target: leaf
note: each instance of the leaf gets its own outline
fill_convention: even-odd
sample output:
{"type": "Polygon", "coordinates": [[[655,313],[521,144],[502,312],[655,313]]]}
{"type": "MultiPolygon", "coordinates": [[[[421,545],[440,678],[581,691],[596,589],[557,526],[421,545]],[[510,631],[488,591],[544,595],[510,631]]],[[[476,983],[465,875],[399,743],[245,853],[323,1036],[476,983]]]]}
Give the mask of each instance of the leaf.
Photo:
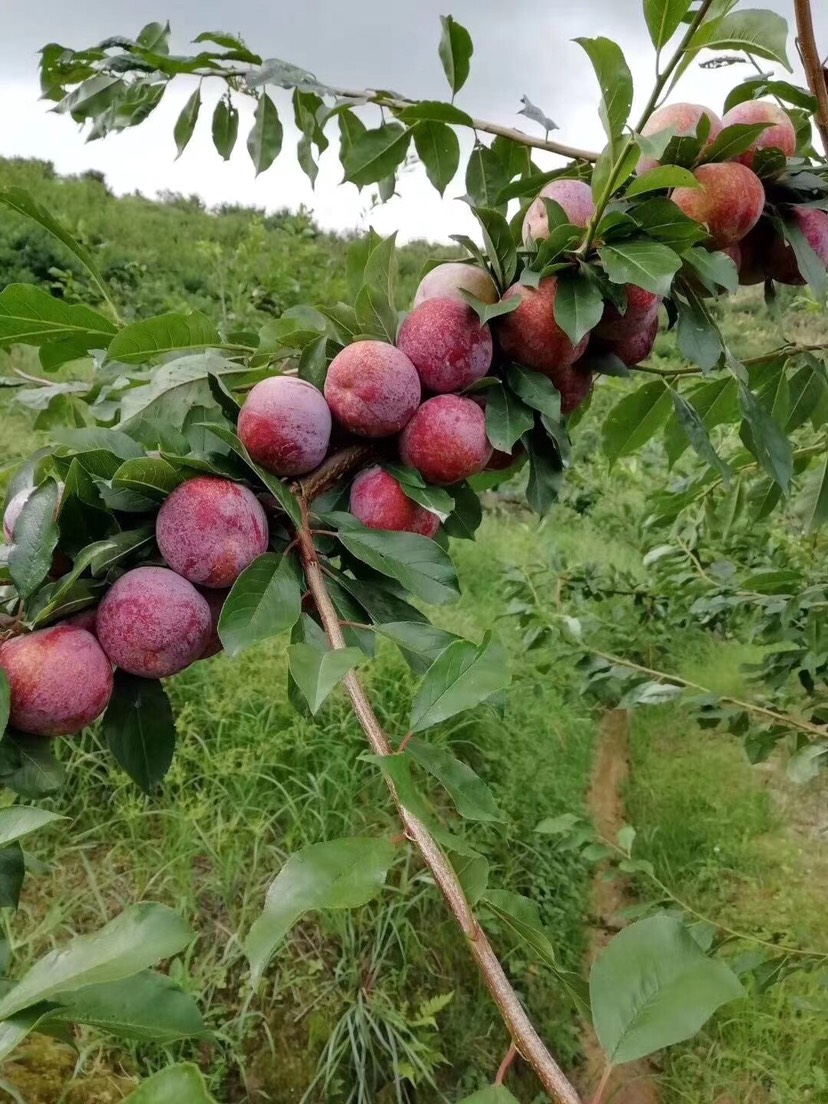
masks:
{"type": "Polygon", "coordinates": [[[518,308],[522,304],[520,299],[517,295],[508,300],[502,300],[493,304],[485,303],[478,299],[470,292],[463,288],[459,288],[460,294],[478,315],[481,325],[485,325],[494,319],[510,313],[518,308]]]}
{"type": "Polygon", "coordinates": [[[398,118],[403,122],[408,124],[426,121],[431,122],[436,122],[473,127],[474,121],[471,116],[457,107],[453,104],[436,101],[421,100],[406,107],[398,113],[398,118]]]}
{"type": "Polygon", "coordinates": [[[116,327],[104,316],[83,305],[67,303],[32,285],[24,284],[9,284],[0,294],[0,345],[14,342],[41,347],[71,339],[78,356],[94,348],[106,349],[116,332],[116,327]]]}
{"type": "Polygon", "coordinates": [[[704,150],[703,156],[705,162],[722,162],[732,160],[753,146],[756,140],[771,124],[765,123],[733,124],[723,128],[709,147],[704,150]]]}
{"type": "Polygon", "coordinates": [[[561,416],[560,401],[560,394],[554,386],[549,378],[541,373],[513,363],[507,370],[507,379],[510,386],[527,405],[545,415],[554,422],[558,422],[561,416]]]}
{"type": "Polygon", "coordinates": [[[746,444],[761,466],[781,488],[783,493],[787,494],[793,472],[793,458],[791,442],[772,415],[768,412],[746,385],[740,381],[739,386],[739,403],[745,421],[750,430],[750,436],[746,444]]]}
{"type": "Polygon", "coordinates": [[[13,843],[0,849],[0,908],[17,909],[21,890],[25,875],[25,864],[23,852],[19,843],[13,843]]]}
{"type": "Polygon", "coordinates": [[[354,305],[361,334],[392,344],[396,341],[398,325],[398,316],[386,293],[373,285],[367,283],[358,294],[354,305]]]}
{"type": "Polygon", "coordinates": [[[443,524],[443,530],[449,536],[459,539],[474,540],[476,533],[482,522],[482,508],[479,495],[473,487],[467,481],[451,486],[450,492],[454,500],[454,507],[452,512],[443,524]]]}
{"type": "Polygon", "coordinates": [[[687,187],[696,188],[700,187],[699,181],[690,170],[676,165],[661,165],[642,174],[631,183],[626,192],[627,198],[653,191],[678,187],[687,187]]]}
{"type": "Polygon", "coordinates": [[[653,437],[665,422],[670,412],[671,404],[670,392],[661,380],[655,380],[624,396],[610,411],[602,426],[602,443],[605,454],[612,460],[634,453],[653,437]]]}
{"type": "Polygon", "coordinates": [[[730,467],[719,457],[712,444],[706,425],[697,411],[678,391],[671,387],[670,389],[677,420],[694,450],[704,462],[718,472],[726,483],[730,480],[731,473],[730,467]]]}
{"type": "Polygon", "coordinates": [[[534,424],[534,414],[531,408],[527,405],[510,390],[499,383],[486,391],[487,396],[485,412],[487,437],[494,448],[504,452],[511,452],[515,444],[527,430],[531,429],[534,424]]]}
{"type": "Polygon", "coordinates": [[[219,345],[221,341],[218,333],[210,319],[199,311],[193,311],[187,314],[171,312],[129,325],[123,328],[110,343],[107,356],[108,360],[129,364],[139,364],[176,351],[187,352],[219,345]]]}
{"type": "Polygon", "coordinates": [[[473,770],[454,756],[450,751],[414,737],[407,742],[405,754],[409,755],[438,780],[451,797],[459,815],[467,819],[480,822],[502,822],[503,817],[489,788],[473,770]]]}
{"type": "Polygon", "coordinates": [[[271,493],[289,518],[298,526],[300,519],[299,504],[295,496],[284,482],[258,465],[254,462],[234,431],[226,426],[215,424],[209,424],[209,431],[227,444],[245,463],[271,493]]]}
{"type": "Polygon", "coordinates": [[[183,950],[194,939],[194,933],[187,923],[167,906],[147,902],[130,906],[96,932],[75,937],[62,947],[46,954],[31,967],[20,982],[0,1001],[0,1019],[4,1019],[32,1005],[66,991],[88,985],[115,982],[129,977],[183,950]]]}
{"type": "Polygon", "coordinates": [[[686,299],[676,296],[673,300],[678,312],[677,339],[678,348],[682,355],[690,361],[699,365],[704,371],[708,371],[718,363],[724,351],[721,335],[707,308],[699,297],[694,293],[688,293],[686,299]]]}
{"type": "Polygon", "coordinates": [[[523,115],[533,121],[538,123],[544,130],[547,135],[552,131],[559,129],[556,123],[544,113],[541,109],[531,102],[527,96],[523,95],[521,98],[522,107],[518,114],[523,115]]]}
{"type": "Polygon", "coordinates": [[[811,246],[798,224],[793,221],[786,221],[781,224],[782,234],[794,251],[799,272],[811,288],[816,299],[823,300],[828,285],[828,275],[825,265],[811,246]]]}
{"type": "Polygon", "coordinates": [[[347,909],[359,907],[371,901],[381,890],[395,855],[395,848],[388,840],[363,837],[353,837],[310,845],[289,857],[268,889],[263,913],[254,923],[245,942],[245,952],[250,962],[253,984],[257,986],[269,961],[289,930],[309,911],[324,909],[347,909]]]}
{"type": "Polygon", "coordinates": [[[517,268],[517,251],[509,224],[506,219],[500,212],[484,207],[475,207],[471,209],[480,224],[487,256],[497,279],[501,286],[508,286],[513,281],[517,268]]]}
{"type": "Polygon", "coordinates": [[[256,171],[257,176],[268,169],[281,151],[283,138],[283,129],[275,104],[266,92],[262,92],[256,106],[253,125],[247,139],[247,148],[256,171]]]}
{"type": "Polygon", "coordinates": [[[574,39],[586,52],[591,61],[600,85],[602,98],[598,113],[611,144],[621,135],[629,117],[633,98],[633,79],[619,44],[605,37],[574,39]]]}
{"type": "Polygon", "coordinates": [[[215,1104],[214,1099],[208,1094],[206,1085],[197,1066],[189,1063],[181,1063],[162,1070],[145,1081],[125,1099],[124,1104],[215,1104]]]}
{"type": "Polygon", "coordinates": [[[819,467],[809,474],[795,507],[797,514],[801,519],[806,532],[811,534],[817,531],[828,519],[828,457],[819,467]]]}
{"type": "Polygon", "coordinates": [[[453,643],[441,653],[424,675],[417,689],[412,705],[410,727],[415,732],[420,732],[484,701],[510,684],[510,676],[507,655],[502,645],[487,632],[479,646],[462,639],[453,643]]]}
{"type": "Polygon", "coordinates": [[[644,15],[653,45],[658,52],[673,36],[678,29],[690,8],[692,0],[644,0],[644,15]]]}
{"type": "Polygon", "coordinates": [[[47,1022],[79,1023],[105,1031],[120,1038],[167,1045],[186,1038],[209,1037],[195,1000],[166,975],[147,970],[123,980],[82,987],[56,997],[61,1006],[48,1015],[47,1022]]]}
{"type": "Polygon", "coordinates": [[[710,252],[703,248],[695,247],[683,253],[684,260],[697,272],[711,291],[719,287],[731,292],[738,288],[739,278],[738,270],[732,258],[724,252],[710,252]]]}
{"type": "Polygon", "coordinates": [[[529,455],[529,477],[526,489],[526,499],[531,509],[541,517],[547,514],[556,500],[561,486],[563,469],[563,461],[556,441],[550,439],[547,433],[536,428],[522,439],[529,455]]]}
{"type": "Polygon", "coordinates": [[[0,203],[19,214],[24,216],[37,223],[60,242],[80,263],[89,274],[105,298],[109,302],[109,292],[90,252],[76,240],[68,230],[48,209],[37,202],[31,194],[24,189],[16,187],[1,187],[0,192],[0,203]]]}
{"type": "Polygon", "coordinates": [[[460,1101],[459,1104],[520,1104],[510,1091],[503,1086],[494,1085],[490,1087],[480,1090],[460,1101]]]}
{"type": "Polygon", "coordinates": [[[694,36],[690,45],[693,52],[703,48],[720,51],[725,50],[741,50],[751,55],[779,63],[790,72],[792,71],[787,55],[788,26],[786,20],[776,12],[760,9],[746,9],[730,13],[719,19],[712,19],[702,24],[694,36]]]}
{"type": "Polygon", "coordinates": [[[201,107],[201,92],[199,84],[186,102],[175,123],[173,133],[177,151],[177,158],[181,156],[193,135],[201,107]]]}
{"type": "Polygon", "coordinates": [[[375,628],[376,632],[394,642],[399,648],[406,661],[415,674],[423,674],[428,668],[449,645],[459,639],[455,634],[435,627],[427,623],[407,622],[391,622],[384,624],[377,624],[375,628]]]}
{"type": "Polygon", "coordinates": [[[301,612],[301,571],[293,557],[266,553],[257,558],[238,578],[224,604],[218,623],[218,633],[225,650],[229,656],[234,657],[253,645],[275,636],[291,628],[299,619],[301,612]]]}
{"type": "Polygon", "coordinates": [[[659,242],[638,240],[618,242],[599,248],[598,253],[605,266],[609,279],[616,284],[630,283],[659,295],[666,296],[670,293],[673,277],[681,266],[681,258],[669,247],[659,242]]]}
{"type": "Polygon", "coordinates": [[[161,683],[156,680],[137,677],[122,671],[116,671],[113,694],[102,721],[103,733],[109,748],[119,765],[144,792],[151,793],[165,776],[172,762],[176,738],[175,720],[169,700],[161,683]]]}
{"type": "Polygon", "coordinates": [[[311,713],[315,715],[336,685],[344,676],[362,661],[364,657],[362,651],[355,647],[342,648],[321,652],[316,648],[303,643],[289,645],[287,650],[290,673],[309,705],[311,713]]]}
{"type": "Polygon", "coordinates": [[[705,233],[699,223],[685,215],[670,198],[660,196],[647,198],[633,209],[631,213],[636,222],[650,237],[678,251],[683,251],[704,239],[705,233]]]}
{"type": "Polygon", "coordinates": [[[215,107],[212,120],[212,139],[216,150],[225,161],[229,160],[237,139],[239,124],[239,114],[229,97],[229,93],[218,101],[215,107]]]}
{"type": "Polygon", "coordinates": [[[604,305],[598,282],[580,270],[576,272],[563,272],[559,275],[554,304],[554,314],[557,325],[566,333],[573,345],[577,345],[587,333],[597,325],[603,314],[604,305]]]}
{"type": "Polygon", "coordinates": [[[135,491],[144,496],[160,503],[164,501],[184,480],[169,462],[159,457],[143,457],[126,460],[117,470],[111,480],[113,488],[123,488],[135,491]]]}
{"type": "Polygon", "coordinates": [[[398,580],[415,596],[432,604],[443,604],[456,598],[459,592],[455,567],[447,553],[433,541],[415,534],[372,530],[354,526],[346,530],[340,529],[339,540],[350,553],[382,574],[398,580]]]}
{"type": "Polygon", "coordinates": [[[413,137],[416,150],[425,167],[429,180],[441,196],[458,171],[460,157],[460,147],[458,138],[452,129],[444,123],[429,121],[418,122],[413,131],[413,137]]]}
{"type": "Polygon", "coordinates": [[[34,593],[49,573],[53,554],[58,542],[58,529],[56,517],[60,498],[60,491],[56,482],[49,478],[27,498],[15,523],[13,540],[8,557],[8,568],[15,586],[21,599],[26,600],[34,593]]]}
{"type": "Polygon", "coordinates": [[[55,757],[51,741],[20,733],[7,732],[0,743],[0,781],[5,786],[22,797],[36,799],[53,793],[60,789],[64,780],[64,769],[55,757]]]}
{"type": "Polygon", "coordinates": [[[709,958],[690,934],[682,921],[664,914],[636,922],[617,934],[599,955],[591,969],[590,988],[594,1027],[608,1061],[617,1064],[635,1060],[692,1037],[721,1005],[745,995],[740,982],[723,961],[709,958]]]}
{"type": "Polygon", "coordinates": [[[438,48],[438,52],[445,74],[453,95],[457,93],[465,83],[469,74],[471,57],[473,53],[473,43],[468,31],[450,15],[441,17],[442,34],[438,48]]]}
{"type": "Polygon", "coordinates": [[[388,123],[374,129],[369,129],[357,135],[347,150],[343,164],[346,179],[359,187],[378,182],[395,171],[405,158],[413,130],[404,127],[397,123],[388,123]]]}
{"type": "Polygon", "coordinates": [[[33,806],[13,805],[0,810],[0,846],[4,847],[47,825],[66,818],[59,814],[33,806]]]}

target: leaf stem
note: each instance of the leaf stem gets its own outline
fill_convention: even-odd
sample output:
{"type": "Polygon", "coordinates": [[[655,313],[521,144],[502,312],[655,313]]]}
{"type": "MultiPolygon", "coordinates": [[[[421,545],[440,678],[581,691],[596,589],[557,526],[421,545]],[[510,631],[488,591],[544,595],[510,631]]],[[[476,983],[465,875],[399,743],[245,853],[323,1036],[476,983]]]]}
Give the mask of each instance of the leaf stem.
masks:
{"type": "Polygon", "coordinates": [[[810,0],[794,0],[794,5],[799,47],[808,85],[817,100],[818,108],[815,119],[825,151],[828,155],[828,78],[817,48],[810,0]]]}
{"type": "Polygon", "coordinates": [[[591,1104],[602,1104],[604,1094],[613,1071],[613,1066],[608,1063],[605,1068],[593,1098],[591,1104]]]}
{"type": "MultiPolygon", "coordinates": [[[[415,845],[438,886],[455,921],[465,937],[470,951],[518,1051],[534,1069],[542,1086],[558,1104],[581,1104],[578,1094],[543,1042],[525,1011],[467,900],[455,871],[426,827],[404,807],[392,782],[386,776],[386,783],[397,808],[407,836],[415,845]]],[[[296,533],[297,545],[311,595],[332,648],[340,649],[346,646],[337,612],[327,589],[309,523],[309,499],[306,487],[315,488],[314,475],[296,488],[301,517],[296,533]]],[[[343,680],[355,714],[374,754],[385,756],[393,754],[393,750],[356,673],[351,671],[343,680]]]]}

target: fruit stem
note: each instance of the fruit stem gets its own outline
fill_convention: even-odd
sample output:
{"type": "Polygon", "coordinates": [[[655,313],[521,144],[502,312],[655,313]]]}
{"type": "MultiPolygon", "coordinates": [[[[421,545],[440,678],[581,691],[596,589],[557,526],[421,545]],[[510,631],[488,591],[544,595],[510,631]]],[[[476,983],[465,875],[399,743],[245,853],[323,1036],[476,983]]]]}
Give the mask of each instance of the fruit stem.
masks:
{"type": "MultiPolygon", "coordinates": [[[[386,784],[397,808],[407,836],[418,849],[458,926],[464,935],[471,953],[518,1051],[532,1067],[546,1092],[559,1104],[581,1104],[580,1097],[549,1052],[526,1013],[468,902],[455,871],[426,827],[404,807],[391,780],[385,775],[386,784]]],[[[315,473],[296,489],[301,518],[296,534],[297,544],[309,588],[331,647],[338,650],[346,646],[337,612],[327,589],[309,523],[309,497],[306,488],[316,489],[315,473]]],[[[393,749],[356,674],[352,670],[343,680],[358,721],[374,754],[384,757],[393,754],[393,749]]]]}
{"type": "Polygon", "coordinates": [[[799,48],[809,88],[817,100],[818,108],[815,119],[825,151],[828,155],[828,76],[821,60],[816,43],[810,0],[794,0],[794,4],[799,48]]]}

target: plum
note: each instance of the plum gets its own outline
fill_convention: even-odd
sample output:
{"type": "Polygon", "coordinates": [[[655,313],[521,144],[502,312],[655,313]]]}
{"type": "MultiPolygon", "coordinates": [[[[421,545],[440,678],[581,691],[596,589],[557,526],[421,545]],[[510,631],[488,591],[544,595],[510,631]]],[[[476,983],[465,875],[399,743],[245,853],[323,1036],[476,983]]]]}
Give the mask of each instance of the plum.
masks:
{"type": "Polygon", "coordinates": [[[243,405],[238,420],[239,437],[252,458],[268,471],[283,477],[293,477],[305,474],[317,468],[326,455],[331,433],[331,413],[323,394],[308,381],[288,376],[276,376],[261,381],[252,388],[243,405]]]}
{"type": "Polygon", "coordinates": [[[462,390],[487,375],[492,362],[493,348],[489,327],[480,323],[478,316],[470,306],[451,298],[430,298],[414,309],[403,322],[397,338],[397,346],[413,363],[424,389],[436,393],[446,393],[462,390]]]}
{"type": "Polygon", "coordinates": [[[497,287],[489,273],[476,265],[459,262],[446,262],[435,267],[423,277],[414,295],[413,307],[417,307],[422,303],[433,298],[450,298],[466,303],[461,291],[466,290],[483,303],[494,304],[498,299],[497,287]]]}
{"type": "Polygon", "coordinates": [[[663,297],[631,284],[626,284],[625,289],[627,304],[623,313],[611,302],[606,303],[601,321],[595,329],[594,333],[596,337],[609,340],[619,340],[639,333],[642,327],[648,325],[657,314],[663,297]]]}
{"type": "Polygon", "coordinates": [[[586,228],[595,211],[595,207],[590,184],[580,180],[570,179],[556,179],[548,183],[529,207],[524,218],[522,232],[524,244],[528,246],[533,241],[538,241],[549,237],[548,218],[544,199],[554,200],[562,207],[570,223],[581,228],[586,228]]]}
{"type": "Polygon", "coordinates": [[[421,405],[403,432],[400,439],[400,454],[405,464],[416,469],[428,483],[447,485],[466,479],[484,469],[490,459],[493,451],[486,434],[485,415],[480,406],[470,399],[452,395],[441,395],[430,399],[421,405]]]}
{"type": "Polygon", "coordinates": [[[409,421],[420,403],[421,387],[416,368],[406,354],[389,343],[377,340],[360,340],[346,347],[335,357],[329,366],[324,393],[331,410],[339,423],[354,434],[371,438],[390,436],[399,432],[409,421]]]}
{"type": "MultiPolygon", "coordinates": [[[[649,137],[669,129],[674,131],[675,136],[685,136],[696,135],[701,117],[706,115],[710,122],[709,135],[702,152],[709,148],[723,128],[723,122],[716,113],[702,105],[690,103],[678,103],[663,106],[652,114],[642,130],[642,136],[649,137]]],[[[636,170],[638,174],[642,174],[658,166],[662,162],[652,157],[642,156],[639,160],[636,170]]]]}
{"type": "Polygon", "coordinates": [[[726,127],[738,124],[765,123],[770,124],[754,141],[748,149],[735,159],[750,168],[753,164],[756,153],[763,149],[779,149],[787,159],[792,157],[796,150],[796,132],[790,116],[779,106],[773,102],[758,100],[748,100],[737,105],[724,115],[723,124],[726,127]]]}
{"type": "Polygon", "coordinates": [[[397,480],[388,472],[378,466],[373,466],[358,474],[352,485],[350,495],[350,511],[367,528],[411,532],[432,538],[439,527],[439,518],[406,496],[397,480]]]}
{"type": "Polygon", "coordinates": [[[496,322],[498,341],[504,353],[518,363],[541,372],[550,377],[554,382],[583,355],[588,343],[587,335],[575,346],[557,324],[553,315],[558,280],[553,275],[540,281],[538,288],[534,289],[521,284],[513,284],[503,296],[503,302],[520,297],[520,307],[501,317],[496,322]]]}
{"type": "Polygon", "coordinates": [[[673,190],[672,199],[687,216],[708,227],[710,247],[720,249],[741,241],[759,221],[765,205],[765,193],[761,181],[751,169],[738,162],[701,164],[693,173],[700,187],[680,187],[673,190]]]}

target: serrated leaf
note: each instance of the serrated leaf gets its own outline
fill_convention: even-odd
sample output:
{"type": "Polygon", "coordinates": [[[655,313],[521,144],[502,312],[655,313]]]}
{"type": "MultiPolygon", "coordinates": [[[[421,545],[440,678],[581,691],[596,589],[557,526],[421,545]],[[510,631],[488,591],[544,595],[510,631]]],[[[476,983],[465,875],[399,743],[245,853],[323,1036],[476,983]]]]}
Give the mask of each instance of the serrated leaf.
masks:
{"type": "Polygon", "coordinates": [[[694,36],[690,45],[693,51],[703,48],[714,50],[742,50],[754,56],[777,62],[790,72],[792,71],[787,55],[788,26],[786,20],[776,12],[760,9],[745,9],[730,13],[719,19],[712,19],[703,23],[694,36]]]}
{"type": "Polygon", "coordinates": [[[762,123],[734,124],[723,128],[709,147],[705,149],[703,154],[705,162],[720,162],[732,160],[753,146],[756,140],[772,124],[766,122],[762,123]]]}
{"type": "Polygon", "coordinates": [[[481,822],[497,822],[504,819],[489,788],[475,772],[445,749],[414,737],[407,742],[405,754],[409,755],[438,780],[451,797],[459,815],[466,819],[481,822]]]}
{"type": "Polygon", "coordinates": [[[609,279],[616,284],[632,284],[663,296],[669,295],[674,275],[681,268],[681,259],[676,252],[662,243],[642,240],[618,242],[599,248],[598,253],[605,266],[609,279]]]}
{"type": "Polygon", "coordinates": [[[350,553],[382,574],[398,580],[417,597],[427,602],[441,604],[453,600],[459,592],[455,567],[447,553],[433,541],[416,534],[370,530],[351,523],[347,518],[348,529],[340,528],[339,540],[350,553]]]}
{"type": "Polygon", "coordinates": [[[678,29],[690,8],[692,0],[644,0],[644,14],[651,40],[656,50],[660,51],[663,47],[673,36],[678,29]]]}
{"type": "Polygon", "coordinates": [[[211,320],[199,311],[193,311],[187,314],[171,312],[126,326],[114,337],[109,345],[107,356],[110,361],[118,361],[125,364],[138,364],[175,352],[184,353],[216,346],[222,342],[211,320]]]}
{"type": "Polygon", "coordinates": [[[254,121],[247,140],[247,149],[256,171],[257,176],[268,169],[281,151],[283,138],[283,129],[276,106],[267,93],[263,92],[258,100],[254,116],[254,121]]]}
{"type": "Polygon", "coordinates": [[[426,623],[410,622],[390,622],[375,625],[375,631],[395,643],[415,674],[422,675],[444,650],[459,638],[454,634],[426,623]]]}
{"type": "Polygon", "coordinates": [[[363,837],[355,837],[311,845],[290,856],[269,888],[263,912],[253,925],[245,942],[245,952],[250,962],[253,984],[257,986],[269,961],[289,930],[308,911],[323,909],[348,909],[362,906],[374,898],[384,885],[387,873],[394,859],[395,849],[388,840],[363,837]]]}
{"type": "Polygon", "coordinates": [[[531,408],[509,389],[499,383],[487,389],[485,414],[487,438],[494,448],[507,453],[511,452],[515,444],[534,424],[534,414],[531,408]]]}
{"type": "Polygon", "coordinates": [[[460,147],[458,138],[450,126],[440,122],[422,121],[413,128],[413,139],[416,150],[425,167],[429,179],[441,196],[458,171],[460,157],[460,147]]]}
{"type": "Polygon", "coordinates": [[[602,427],[602,441],[605,454],[612,460],[638,451],[662,426],[670,413],[671,403],[670,392],[661,380],[655,380],[624,396],[610,411],[602,427]]]}
{"type": "Polygon", "coordinates": [[[53,479],[49,479],[33,491],[24,504],[14,526],[13,542],[8,553],[8,568],[15,586],[21,599],[28,599],[38,588],[50,571],[53,553],[57,545],[59,533],[56,517],[60,498],[59,488],[53,479]]]}
{"type": "Polygon", "coordinates": [[[308,703],[311,713],[315,715],[336,685],[344,676],[362,661],[364,657],[362,651],[357,647],[342,648],[321,652],[316,648],[303,643],[289,645],[287,652],[290,673],[308,703]]]}
{"type": "Polygon", "coordinates": [[[480,1090],[462,1100],[459,1104],[520,1104],[510,1091],[501,1085],[495,1085],[490,1087],[480,1090]]]}
{"type": "Polygon", "coordinates": [[[541,373],[513,363],[508,367],[506,375],[509,385],[527,405],[547,416],[554,422],[559,422],[561,417],[560,394],[554,386],[549,378],[541,373]]]}
{"type": "Polygon", "coordinates": [[[696,294],[688,292],[686,298],[675,297],[674,302],[678,312],[677,341],[679,351],[690,361],[700,366],[704,371],[708,371],[718,363],[724,351],[721,335],[706,306],[696,294]]]}
{"type": "Polygon", "coordinates": [[[465,640],[458,640],[441,653],[423,677],[417,690],[412,705],[410,727],[415,732],[420,732],[482,702],[509,684],[510,678],[507,655],[502,645],[488,632],[479,646],[465,640]]]}
{"type": "Polygon", "coordinates": [[[298,621],[301,613],[301,572],[293,557],[266,553],[257,558],[237,579],[223,606],[218,625],[218,633],[227,655],[234,657],[251,646],[288,630],[298,621]]]}
{"type": "Polygon", "coordinates": [[[690,170],[676,165],[662,165],[648,171],[638,177],[631,183],[626,192],[627,197],[631,197],[653,191],[678,187],[687,187],[696,188],[700,187],[699,181],[690,170]]]}
{"type": "Polygon", "coordinates": [[[377,128],[365,130],[354,137],[348,148],[344,159],[345,179],[360,187],[380,181],[395,171],[405,158],[413,131],[397,123],[387,123],[377,128]]]}
{"type": "Polygon", "coordinates": [[[442,32],[438,50],[445,74],[453,95],[457,93],[465,83],[469,74],[471,57],[473,53],[473,43],[467,30],[450,15],[441,17],[442,32]]]}
{"type": "Polygon", "coordinates": [[[810,534],[816,532],[828,519],[828,458],[822,464],[809,474],[795,505],[796,513],[801,519],[806,532],[810,534]]]}
{"type": "Polygon", "coordinates": [[[25,798],[36,799],[57,792],[63,784],[65,771],[61,763],[55,757],[51,741],[20,733],[7,732],[0,743],[0,782],[13,792],[25,798]]]}
{"type": "Polygon", "coordinates": [[[670,387],[674,408],[678,422],[694,450],[703,461],[719,473],[725,482],[729,482],[731,471],[729,467],[719,456],[712,445],[706,425],[697,411],[678,391],[670,387]]]}
{"type": "Polygon", "coordinates": [[[215,1104],[214,1098],[209,1095],[203,1078],[197,1066],[189,1063],[181,1063],[163,1069],[144,1082],[126,1098],[124,1104],[192,1104],[215,1104]]]}
{"type": "Polygon", "coordinates": [[[75,355],[82,355],[89,350],[107,348],[117,331],[115,326],[101,314],[83,305],[68,303],[33,285],[23,284],[9,284],[0,294],[0,344],[18,343],[40,347],[71,342],[75,355]]]}
{"type": "MultiPolygon", "coordinates": [[[[0,810],[0,846],[4,847],[47,825],[66,818],[59,814],[35,806],[13,805],[0,810]]],[[[2,679],[5,683],[5,674],[2,679]]]]}
{"type": "Polygon", "coordinates": [[[158,680],[136,677],[120,670],[115,673],[113,694],[102,721],[102,730],[110,751],[120,766],[144,792],[151,793],[165,776],[172,762],[176,738],[175,721],[171,705],[162,684],[158,680]]]}
{"type": "Polygon", "coordinates": [[[690,934],[682,921],[662,914],[636,922],[617,934],[599,955],[592,967],[590,981],[591,1004],[595,1029],[609,1063],[618,1064],[638,1059],[693,1036],[721,1005],[745,995],[744,990],[733,972],[723,961],[708,957],[690,934]]]}
{"type": "Polygon", "coordinates": [[[596,280],[579,270],[575,272],[563,272],[559,274],[554,304],[554,315],[557,324],[566,334],[574,346],[601,321],[604,305],[599,285],[596,280]]]}
{"type": "Polygon", "coordinates": [[[629,117],[633,98],[633,79],[623,53],[619,45],[606,37],[578,38],[574,40],[584,49],[591,61],[598,80],[602,96],[599,112],[606,133],[611,144],[621,135],[629,117]]]}
{"type": "Polygon", "coordinates": [[[780,487],[783,493],[787,494],[793,472],[793,458],[791,442],[772,415],[764,407],[744,383],[739,382],[739,403],[744,419],[750,429],[750,439],[746,443],[761,466],[780,487]]]}
{"type": "Polygon", "coordinates": [[[177,158],[180,157],[193,135],[201,107],[201,91],[199,85],[193,92],[186,102],[175,123],[173,133],[177,151],[177,158]]]}

